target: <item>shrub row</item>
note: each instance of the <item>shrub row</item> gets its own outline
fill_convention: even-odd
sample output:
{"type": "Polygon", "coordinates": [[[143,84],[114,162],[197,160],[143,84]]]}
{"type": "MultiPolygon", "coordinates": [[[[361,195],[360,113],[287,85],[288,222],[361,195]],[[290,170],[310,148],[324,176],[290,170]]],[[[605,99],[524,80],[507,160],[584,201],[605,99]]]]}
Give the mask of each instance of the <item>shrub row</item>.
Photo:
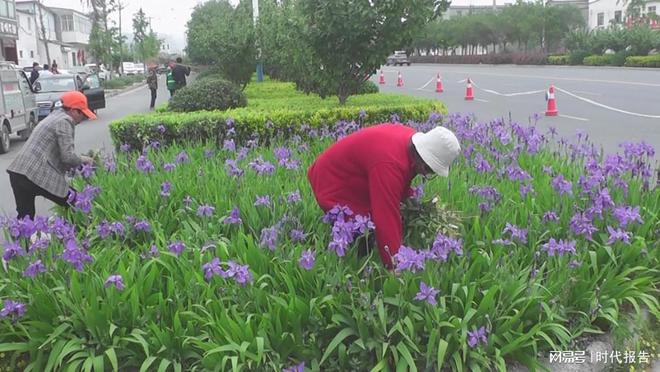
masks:
{"type": "Polygon", "coordinates": [[[631,56],[626,58],[625,62],[625,66],[634,67],[660,67],[660,54],[656,55],[646,56],[631,56]]]}
{"type": "Polygon", "coordinates": [[[102,84],[105,89],[120,89],[131,85],[135,83],[144,81],[146,77],[143,75],[129,75],[116,77],[110,80],[102,80],[102,84]]]}
{"type": "MultiPolygon", "coordinates": [[[[309,100],[306,106],[298,106],[298,110],[283,108],[275,109],[270,105],[264,105],[261,109],[248,107],[223,111],[204,111],[185,113],[144,114],[128,116],[121,120],[111,123],[110,130],[115,147],[125,143],[138,150],[153,141],[157,141],[162,145],[167,145],[176,141],[189,142],[214,142],[221,145],[224,140],[227,132],[233,125],[235,131],[234,138],[241,143],[253,138],[267,145],[273,137],[288,137],[300,133],[305,124],[316,129],[342,120],[358,122],[362,125],[394,121],[424,121],[434,112],[446,114],[447,108],[439,101],[416,99],[392,95],[366,94],[351,98],[353,104],[341,107],[330,107],[330,103],[325,103],[326,107],[314,107],[309,100]]],[[[288,102],[293,106],[302,99],[293,100],[273,100],[273,104],[288,102]]]]}
{"type": "Polygon", "coordinates": [[[577,65],[600,66],[618,66],[641,67],[660,67],[660,55],[642,56],[630,56],[628,51],[619,51],[614,54],[598,55],[593,55],[587,51],[578,50],[566,55],[556,55],[546,56],[543,54],[535,54],[515,53],[503,54],[436,56],[417,56],[411,57],[414,63],[434,63],[457,64],[516,64],[539,65],[547,64],[554,65],[577,65]]]}
{"type": "Polygon", "coordinates": [[[413,63],[433,63],[456,64],[514,64],[537,65],[543,65],[548,63],[548,59],[546,53],[500,53],[496,54],[468,55],[434,56],[414,56],[410,58],[413,63]]]}

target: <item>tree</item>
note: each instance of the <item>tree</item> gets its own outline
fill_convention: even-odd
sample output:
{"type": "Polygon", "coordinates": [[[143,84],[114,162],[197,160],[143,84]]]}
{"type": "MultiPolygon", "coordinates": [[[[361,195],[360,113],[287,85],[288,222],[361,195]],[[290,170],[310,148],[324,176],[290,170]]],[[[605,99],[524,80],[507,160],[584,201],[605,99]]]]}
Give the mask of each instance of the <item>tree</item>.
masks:
{"type": "Polygon", "coordinates": [[[133,18],[133,29],[134,33],[133,38],[134,43],[133,46],[133,50],[135,55],[138,60],[143,61],[157,56],[160,49],[161,42],[151,28],[150,23],[141,7],[133,18]]]}
{"type": "Polygon", "coordinates": [[[51,60],[50,58],[48,37],[47,32],[44,21],[43,12],[41,1],[42,0],[37,0],[37,10],[39,14],[40,29],[43,43],[44,43],[45,50],[47,58],[47,62],[49,65],[51,60]]]}
{"type": "Polygon", "coordinates": [[[345,0],[329,1],[323,0],[300,0],[295,3],[305,24],[299,25],[302,29],[301,41],[308,46],[312,54],[309,58],[313,61],[299,78],[309,91],[317,93],[323,97],[333,94],[338,97],[340,104],[344,104],[349,96],[356,93],[370,75],[374,73],[392,51],[410,45],[413,38],[425,24],[431,20],[447,7],[448,3],[444,1],[432,0],[365,1],[345,0]]]}
{"type": "Polygon", "coordinates": [[[256,65],[255,30],[253,24],[251,2],[247,0],[242,0],[235,8],[226,0],[213,0],[200,5],[196,6],[188,23],[187,44],[187,53],[191,60],[197,63],[211,65],[227,79],[244,88],[250,80],[256,65]]]}

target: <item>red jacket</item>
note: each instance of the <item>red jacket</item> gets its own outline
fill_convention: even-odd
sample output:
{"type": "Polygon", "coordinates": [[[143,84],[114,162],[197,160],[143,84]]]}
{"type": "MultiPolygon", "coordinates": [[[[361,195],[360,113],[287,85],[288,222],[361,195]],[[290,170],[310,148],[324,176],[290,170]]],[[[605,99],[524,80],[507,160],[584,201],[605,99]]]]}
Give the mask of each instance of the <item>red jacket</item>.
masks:
{"type": "Polygon", "coordinates": [[[406,126],[394,124],[382,124],[360,130],[338,141],[321,154],[308,171],[308,178],[320,207],[326,212],[336,205],[347,205],[357,214],[370,215],[376,227],[376,236],[382,261],[387,268],[392,268],[392,258],[399,250],[402,238],[402,222],[400,212],[400,202],[409,196],[410,184],[415,175],[414,162],[409,152],[409,146],[415,130],[406,126]],[[384,247],[389,247],[389,253],[384,247]]]}

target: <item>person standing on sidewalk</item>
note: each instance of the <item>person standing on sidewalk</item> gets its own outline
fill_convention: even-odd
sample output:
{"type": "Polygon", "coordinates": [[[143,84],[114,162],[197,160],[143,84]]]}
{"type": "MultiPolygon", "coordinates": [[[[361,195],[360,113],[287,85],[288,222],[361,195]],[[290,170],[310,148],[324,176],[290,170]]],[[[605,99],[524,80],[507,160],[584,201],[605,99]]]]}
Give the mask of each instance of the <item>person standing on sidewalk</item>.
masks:
{"type": "Polygon", "coordinates": [[[170,93],[170,98],[175,94],[176,90],[176,82],[174,79],[173,72],[171,64],[170,64],[167,71],[166,76],[166,86],[170,93]]]}
{"type": "Polygon", "coordinates": [[[158,82],[158,76],[156,70],[157,65],[149,65],[149,75],[147,78],[147,85],[151,92],[150,110],[154,110],[154,108],[157,96],[158,82]]]}
{"type": "Polygon", "coordinates": [[[66,182],[65,173],[69,170],[84,164],[93,164],[93,158],[77,155],[74,151],[74,142],[75,126],[86,119],[95,120],[96,116],[88,107],[87,98],[81,93],[77,91],[63,93],[61,98],[62,108],[54,111],[39,124],[7,169],[16,204],[17,216],[20,220],[26,216],[34,220],[35,210],[35,196],[42,196],[61,206],[68,206],[67,201],[70,190],[66,182]]]}

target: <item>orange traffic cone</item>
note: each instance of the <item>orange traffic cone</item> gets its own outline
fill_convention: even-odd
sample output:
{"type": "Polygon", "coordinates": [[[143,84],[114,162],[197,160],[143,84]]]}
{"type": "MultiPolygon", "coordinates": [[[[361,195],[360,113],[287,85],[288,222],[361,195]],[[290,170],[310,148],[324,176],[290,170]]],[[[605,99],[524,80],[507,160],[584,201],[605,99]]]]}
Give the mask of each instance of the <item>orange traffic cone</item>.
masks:
{"type": "Polygon", "coordinates": [[[385,84],[385,79],[383,70],[381,70],[379,81],[379,84],[385,84]]]}
{"type": "Polygon", "coordinates": [[[474,100],[473,89],[471,81],[469,77],[467,80],[467,86],[466,91],[465,100],[474,100]]]}
{"type": "Polygon", "coordinates": [[[443,91],[443,86],[442,81],[440,75],[441,74],[437,74],[436,88],[436,92],[438,93],[442,93],[443,91]]]}
{"type": "Polygon", "coordinates": [[[557,116],[558,112],[556,102],[554,91],[554,87],[555,86],[551,85],[548,90],[546,100],[547,98],[547,109],[545,113],[545,116],[557,116]]]}
{"type": "Polygon", "coordinates": [[[403,87],[403,80],[402,76],[400,72],[398,72],[397,83],[397,87],[403,87]]]}

